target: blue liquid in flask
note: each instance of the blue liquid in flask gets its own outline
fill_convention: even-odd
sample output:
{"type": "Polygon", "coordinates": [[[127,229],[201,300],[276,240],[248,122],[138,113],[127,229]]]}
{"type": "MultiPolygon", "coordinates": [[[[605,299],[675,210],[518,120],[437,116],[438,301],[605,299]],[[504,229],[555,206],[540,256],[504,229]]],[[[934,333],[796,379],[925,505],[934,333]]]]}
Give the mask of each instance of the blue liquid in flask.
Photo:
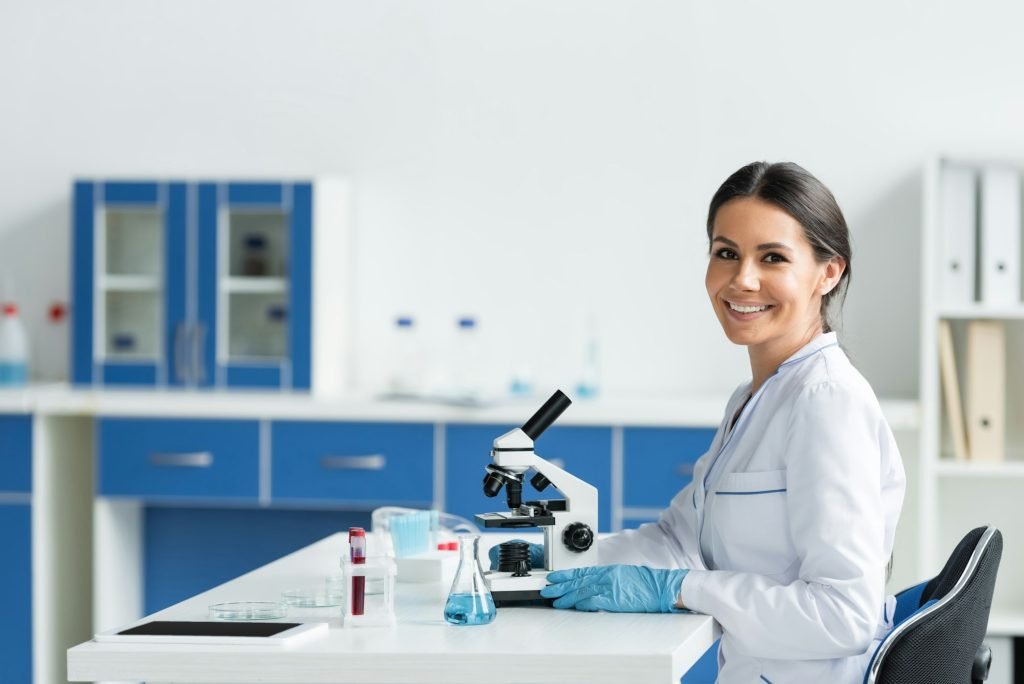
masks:
{"type": "Polygon", "coordinates": [[[449,623],[455,625],[479,625],[488,624],[493,621],[496,615],[496,609],[493,599],[490,594],[468,594],[453,594],[449,595],[444,612],[445,620],[449,623]]]}

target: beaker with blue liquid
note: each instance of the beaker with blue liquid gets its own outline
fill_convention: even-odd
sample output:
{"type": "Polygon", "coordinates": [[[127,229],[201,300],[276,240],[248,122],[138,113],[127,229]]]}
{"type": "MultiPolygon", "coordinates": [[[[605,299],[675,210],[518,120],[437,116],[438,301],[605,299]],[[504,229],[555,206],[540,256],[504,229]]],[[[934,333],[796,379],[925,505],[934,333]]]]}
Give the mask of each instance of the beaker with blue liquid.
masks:
{"type": "Polygon", "coordinates": [[[460,563],[445,606],[444,615],[446,622],[455,625],[479,625],[488,624],[493,621],[496,615],[496,608],[492,597],[483,577],[483,572],[478,559],[478,550],[480,535],[459,535],[460,563]]]}

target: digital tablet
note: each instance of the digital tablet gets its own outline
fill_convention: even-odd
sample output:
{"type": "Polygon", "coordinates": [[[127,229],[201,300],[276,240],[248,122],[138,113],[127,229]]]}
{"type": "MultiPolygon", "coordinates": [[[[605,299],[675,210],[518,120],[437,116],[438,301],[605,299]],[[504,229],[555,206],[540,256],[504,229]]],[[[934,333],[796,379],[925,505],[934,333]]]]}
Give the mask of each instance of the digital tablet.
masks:
{"type": "Polygon", "coordinates": [[[328,624],[323,622],[303,623],[279,622],[168,621],[150,621],[133,625],[129,627],[96,634],[93,639],[98,642],[111,643],[214,644],[280,646],[291,644],[327,634],[328,624]]]}

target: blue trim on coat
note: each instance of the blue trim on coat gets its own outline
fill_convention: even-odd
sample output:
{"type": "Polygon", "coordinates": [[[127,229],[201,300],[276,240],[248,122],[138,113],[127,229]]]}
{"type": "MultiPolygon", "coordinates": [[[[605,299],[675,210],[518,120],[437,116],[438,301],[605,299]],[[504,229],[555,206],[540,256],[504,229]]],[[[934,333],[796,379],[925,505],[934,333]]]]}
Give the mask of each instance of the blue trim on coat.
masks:
{"type": "Polygon", "coordinates": [[[718,495],[752,495],[772,493],[787,492],[786,487],[781,489],[763,490],[746,492],[728,491],[719,491],[715,493],[718,495]]]}

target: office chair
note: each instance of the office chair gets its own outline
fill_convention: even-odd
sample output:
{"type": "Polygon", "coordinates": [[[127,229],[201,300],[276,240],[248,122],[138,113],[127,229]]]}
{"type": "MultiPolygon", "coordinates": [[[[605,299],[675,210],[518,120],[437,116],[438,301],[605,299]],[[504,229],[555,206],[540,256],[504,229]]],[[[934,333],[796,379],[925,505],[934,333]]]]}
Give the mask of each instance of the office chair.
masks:
{"type": "Polygon", "coordinates": [[[865,684],[981,684],[987,679],[991,660],[991,650],[982,643],[986,631],[997,572],[1002,550],[1002,535],[996,528],[990,526],[973,529],[959,542],[940,573],[932,579],[900,592],[897,596],[893,629],[876,649],[865,675],[865,684]]]}

